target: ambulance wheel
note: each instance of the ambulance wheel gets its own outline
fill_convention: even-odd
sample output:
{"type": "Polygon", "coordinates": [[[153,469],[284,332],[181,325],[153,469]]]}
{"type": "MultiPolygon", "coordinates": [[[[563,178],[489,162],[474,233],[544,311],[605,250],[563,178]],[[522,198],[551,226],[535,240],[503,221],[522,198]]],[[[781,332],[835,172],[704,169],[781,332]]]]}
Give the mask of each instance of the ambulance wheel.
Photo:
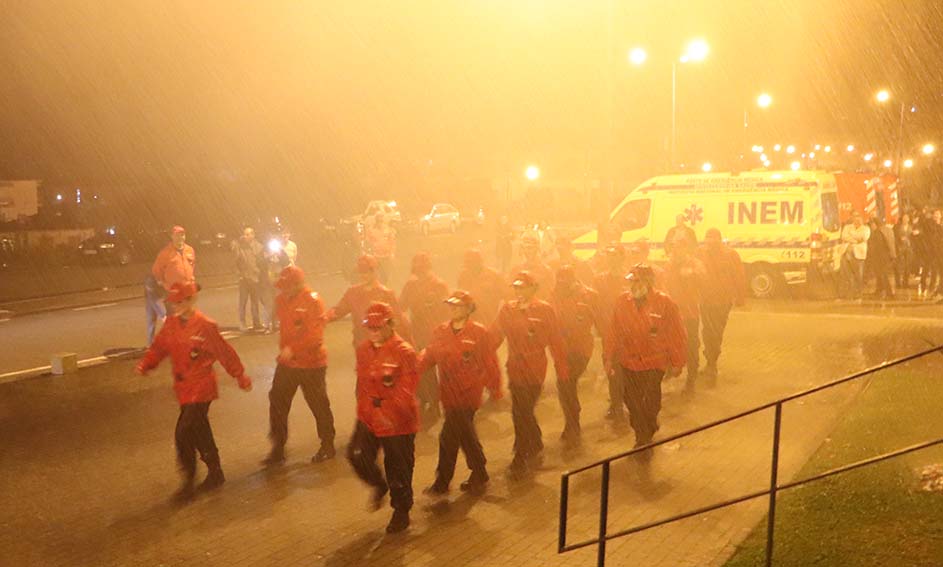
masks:
{"type": "Polygon", "coordinates": [[[774,296],[780,292],[783,286],[782,276],[769,265],[759,265],[751,268],[749,272],[749,283],[752,294],[758,298],[769,298],[774,296]]]}

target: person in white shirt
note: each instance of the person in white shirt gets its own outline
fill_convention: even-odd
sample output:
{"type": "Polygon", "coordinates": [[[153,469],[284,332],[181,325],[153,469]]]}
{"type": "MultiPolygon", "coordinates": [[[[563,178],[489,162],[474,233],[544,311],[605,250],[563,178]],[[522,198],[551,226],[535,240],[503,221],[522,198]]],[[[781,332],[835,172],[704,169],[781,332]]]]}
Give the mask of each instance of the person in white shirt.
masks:
{"type": "Polygon", "coordinates": [[[842,242],[848,245],[843,258],[844,269],[849,281],[852,298],[860,298],[863,290],[864,276],[864,267],[868,252],[868,240],[870,236],[870,228],[864,224],[860,213],[854,212],[852,216],[852,222],[844,227],[841,234],[842,242]]]}
{"type": "Polygon", "coordinates": [[[289,229],[285,228],[282,231],[282,247],[288,259],[289,265],[293,266],[297,265],[297,260],[298,252],[297,245],[290,238],[291,234],[289,229]]]}

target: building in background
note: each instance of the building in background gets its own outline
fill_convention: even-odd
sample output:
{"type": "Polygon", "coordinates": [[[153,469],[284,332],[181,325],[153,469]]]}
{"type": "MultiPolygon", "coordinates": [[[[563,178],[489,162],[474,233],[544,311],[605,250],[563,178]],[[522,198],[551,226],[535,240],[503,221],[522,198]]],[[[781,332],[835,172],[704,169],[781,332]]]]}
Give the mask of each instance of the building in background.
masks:
{"type": "Polygon", "coordinates": [[[36,215],[39,209],[38,192],[40,181],[36,180],[18,180],[16,181],[0,181],[0,223],[20,221],[36,215]]]}

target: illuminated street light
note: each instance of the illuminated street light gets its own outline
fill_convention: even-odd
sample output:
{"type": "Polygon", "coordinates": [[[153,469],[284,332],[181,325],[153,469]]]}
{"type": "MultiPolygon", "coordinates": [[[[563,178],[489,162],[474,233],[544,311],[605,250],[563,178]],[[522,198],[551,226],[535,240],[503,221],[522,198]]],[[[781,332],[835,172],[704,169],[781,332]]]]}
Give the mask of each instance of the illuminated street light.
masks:
{"type": "Polygon", "coordinates": [[[760,161],[764,162],[767,161],[768,161],[768,156],[764,153],[760,155],[760,161]]]}
{"type": "Polygon", "coordinates": [[[831,151],[831,146],[826,146],[825,145],[824,150],[826,153],[830,153],[831,151]]]}
{"type": "Polygon", "coordinates": [[[909,159],[904,160],[903,165],[904,167],[908,169],[913,167],[914,163],[913,159],[909,159]]]}
{"type": "Polygon", "coordinates": [[[790,166],[793,171],[798,171],[801,167],[801,165],[799,161],[793,161],[790,166]]]}
{"type": "Polygon", "coordinates": [[[821,149],[821,145],[820,144],[816,144],[813,149],[817,151],[821,149]]]}
{"type": "Polygon", "coordinates": [[[885,168],[890,168],[893,164],[892,160],[888,159],[886,160],[885,160],[883,164],[885,168]]]}
{"type": "Polygon", "coordinates": [[[922,148],[922,153],[925,155],[930,155],[935,152],[935,148],[933,144],[927,143],[922,148]]]}
{"type": "Polygon", "coordinates": [[[810,152],[808,155],[809,158],[815,158],[815,152],[810,152]]]}
{"type": "Polygon", "coordinates": [[[876,100],[880,103],[887,102],[890,98],[890,94],[888,90],[882,88],[875,96],[876,100]]]}
{"type": "Polygon", "coordinates": [[[528,180],[534,181],[540,177],[540,171],[538,167],[534,165],[529,165],[525,171],[525,175],[528,180]]]}
{"type": "Polygon", "coordinates": [[[773,149],[774,149],[775,152],[779,152],[781,150],[782,146],[779,144],[775,144],[773,149]]]}
{"type": "Polygon", "coordinates": [[[63,198],[61,194],[57,194],[56,196],[56,200],[58,201],[62,201],[63,198]]]}
{"type": "Polygon", "coordinates": [[[644,64],[647,59],[647,54],[646,50],[640,47],[635,47],[629,51],[628,57],[630,62],[634,65],[640,65],[644,64]]]}
{"type": "Polygon", "coordinates": [[[855,146],[853,144],[849,144],[846,149],[848,152],[852,152],[855,150],[855,146]]]}
{"type": "Polygon", "coordinates": [[[706,173],[711,171],[712,169],[712,164],[709,162],[705,162],[702,166],[702,171],[706,173]]]}
{"type": "Polygon", "coordinates": [[[795,153],[795,149],[796,150],[794,145],[789,145],[788,147],[787,145],[786,152],[787,154],[791,154],[795,153]]]}
{"type": "Polygon", "coordinates": [[[681,57],[681,63],[694,62],[704,61],[709,53],[709,46],[705,40],[700,38],[698,38],[693,40],[689,43],[685,52],[681,57]]]}
{"type": "Polygon", "coordinates": [[[864,161],[870,161],[873,159],[874,155],[873,153],[868,153],[863,156],[864,161]]]}
{"type": "Polygon", "coordinates": [[[764,109],[769,107],[772,103],[772,97],[767,93],[761,93],[757,98],[757,106],[764,109]]]}
{"type": "Polygon", "coordinates": [[[764,160],[763,163],[764,167],[769,168],[771,165],[771,161],[769,160],[764,160]]]}

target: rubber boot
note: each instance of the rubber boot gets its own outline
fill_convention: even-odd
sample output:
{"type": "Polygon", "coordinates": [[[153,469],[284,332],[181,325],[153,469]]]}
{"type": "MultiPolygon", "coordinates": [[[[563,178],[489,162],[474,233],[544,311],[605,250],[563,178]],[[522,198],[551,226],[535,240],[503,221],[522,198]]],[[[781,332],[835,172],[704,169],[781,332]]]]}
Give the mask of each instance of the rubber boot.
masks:
{"type": "Polygon", "coordinates": [[[209,470],[205,479],[199,486],[199,491],[209,491],[217,489],[223,485],[225,481],[225,478],[218,459],[206,463],[209,470]]]}

